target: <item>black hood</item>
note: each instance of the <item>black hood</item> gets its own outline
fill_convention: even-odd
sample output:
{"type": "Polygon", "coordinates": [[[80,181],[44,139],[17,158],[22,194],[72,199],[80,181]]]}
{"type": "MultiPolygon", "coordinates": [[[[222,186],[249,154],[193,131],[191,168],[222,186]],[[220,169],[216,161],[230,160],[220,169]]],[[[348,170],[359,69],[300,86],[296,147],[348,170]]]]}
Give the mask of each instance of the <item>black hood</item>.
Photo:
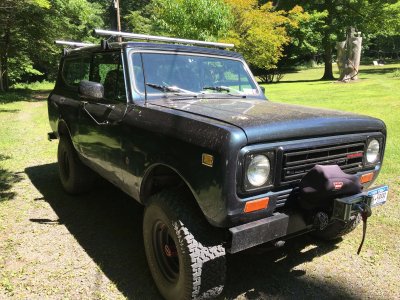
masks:
{"type": "Polygon", "coordinates": [[[247,136],[248,143],[256,143],[260,142],[284,140],[288,139],[342,134],[359,132],[380,131],[385,131],[385,126],[383,122],[375,118],[348,113],[337,111],[313,108],[293,105],[274,103],[266,100],[234,98],[225,98],[177,99],[172,98],[170,99],[148,101],[151,104],[187,112],[225,122],[236,126],[242,129],[247,136]]]}

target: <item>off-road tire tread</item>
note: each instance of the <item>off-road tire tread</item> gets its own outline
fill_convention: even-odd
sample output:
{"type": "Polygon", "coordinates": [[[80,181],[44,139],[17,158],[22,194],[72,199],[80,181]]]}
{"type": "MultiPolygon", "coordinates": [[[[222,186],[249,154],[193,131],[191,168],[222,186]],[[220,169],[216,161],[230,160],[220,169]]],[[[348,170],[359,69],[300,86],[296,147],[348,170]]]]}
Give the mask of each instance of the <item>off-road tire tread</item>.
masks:
{"type": "Polygon", "coordinates": [[[226,274],[226,268],[225,249],[222,244],[222,234],[218,228],[214,228],[207,222],[192,198],[193,196],[186,192],[181,190],[165,190],[153,196],[150,201],[149,205],[159,205],[169,218],[176,233],[183,252],[187,249],[189,255],[188,257],[191,270],[185,288],[185,299],[207,299],[214,298],[222,293],[224,286],[226,274]],[[203,266],[207,263],[207,271],[203,266]]]}

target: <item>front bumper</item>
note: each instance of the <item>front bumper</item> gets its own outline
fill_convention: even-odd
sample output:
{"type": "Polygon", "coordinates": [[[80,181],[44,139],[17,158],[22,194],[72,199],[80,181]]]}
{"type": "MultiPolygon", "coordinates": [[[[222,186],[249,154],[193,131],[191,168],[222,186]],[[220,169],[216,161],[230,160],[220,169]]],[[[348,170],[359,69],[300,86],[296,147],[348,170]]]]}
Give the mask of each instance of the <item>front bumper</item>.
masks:
{"type": "MultiPolygon", "coordinates": [[[[231,253],[236,253],[261,244],[289,237],[290,236],[305,233],[317,229],[313,223],[307,224],[304,217],[300,211],[286,213],[274,213],[272,216],[230,228],[231,240],[230,246],[227,250],[231,253]]],[[[331,222],[337,221],[348,222],[353,214],[360,212],[360,207],[365,205],[372,207],[384,204],[386,201],[388,186],[381,186],[376,188],[354,195],[333,200],[332,211],[329,220],[331,222]],[[376,193],[382,193],[386,195],[384,201],[377,201],[376,193]]]]}
{"type": "Polygon", "coordinates": [[[280,238],[287,235],[289,220],[289,216],[283,213],[275,213],[273,216],[258,220],[245,224],[234,227],[229,229],[232,237],[231,246],[228,250],[231,253],[235,253],[252,247],[258,245],[280,238]]]}

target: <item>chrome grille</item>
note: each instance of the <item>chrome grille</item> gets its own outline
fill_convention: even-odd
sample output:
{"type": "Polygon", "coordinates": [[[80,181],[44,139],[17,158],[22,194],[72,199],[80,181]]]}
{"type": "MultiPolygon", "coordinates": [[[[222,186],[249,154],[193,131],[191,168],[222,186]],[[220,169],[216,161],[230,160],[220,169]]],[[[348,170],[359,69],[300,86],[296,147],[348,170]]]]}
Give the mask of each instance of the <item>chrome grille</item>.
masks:
{"type": "Polygon", "coordinates": [[[337,164],[345,172],[351,174],[356,172],[362,169],[365,144],[362,141],[357,143],[352,143],[337,145],[333,145],[315,148],[315,147],[296,150],[285,151],[283,155],[283,164],[281,180],[282,184],[299,182],[303,176],[317,164],[326,165],[337,164]]]}

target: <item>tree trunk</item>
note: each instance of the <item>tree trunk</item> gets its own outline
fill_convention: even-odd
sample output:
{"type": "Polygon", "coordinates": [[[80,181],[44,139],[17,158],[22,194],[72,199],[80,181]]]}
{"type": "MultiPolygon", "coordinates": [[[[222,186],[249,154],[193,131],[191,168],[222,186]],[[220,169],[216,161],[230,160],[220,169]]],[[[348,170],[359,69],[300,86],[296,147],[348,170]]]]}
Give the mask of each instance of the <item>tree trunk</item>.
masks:
{"type": "Polygon", "coordinates": [[[323,39],[324,49],[324,53],[323,57],[324,61],[324,74],[322,78],[322,80],[334,80],[332,64],[332,47],[329,40],[329,36],[323,39]]]}
{"type": "Polygon", "coordinates": [[[0,58],[0,92],[4,92],[5,91],[3,83],[3,71],[1,67],[2,62],[1,60],[1,56],[0,58]]]}
{"type": "Polygon", "coordinates": [[[4,92],[5,91],[3,83],[2,68],[2,64],[1,53],[0,55],[0,91],[4,92]]]}
{"type": "Polygon", "coordinates": [[[324,53],[323,57],[324,61],[324,74],[322,78],[322,80],[334,80],[332,64],[332,44],[330,40],[330,37],[332,28],[334,8],[332,1],[333,0],[324,0],[325,4],[324,4],[328,12],[327,18],[325,23],[326,27],[322,41],[322,44],[324,49],[324,53]]]}
{"type": "Polygon", "coordinates": [[[4,48],[3,53],[0,53],[1,73],[0,78],[2,83],[1,84],[1,90],[6,92],[9,88],[8,69],[8,57],[10,45],[10,20],[7,20],[6,25],[4,39],[4,48]]]}
{"type": "Polygon", "coordinates": [[[11,29],[14,23],[15,19],[15,14],[16,8],[20,1],[14,0],[0,0],[4,2],[4,6],[6,7],[0,16],[1,27],[0,33],[3,37],[0,46],[0,91],[7,91],[9,88],[8,65],[8,61],[11,44],[11,29]]]}

